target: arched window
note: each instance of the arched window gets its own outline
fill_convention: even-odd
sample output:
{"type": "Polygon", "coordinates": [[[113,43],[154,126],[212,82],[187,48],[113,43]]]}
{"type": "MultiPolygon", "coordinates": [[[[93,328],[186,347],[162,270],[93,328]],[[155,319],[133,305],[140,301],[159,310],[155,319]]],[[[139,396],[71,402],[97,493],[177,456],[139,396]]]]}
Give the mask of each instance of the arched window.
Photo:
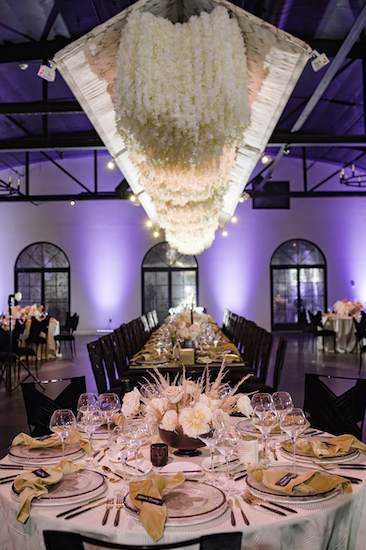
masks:
{"type": "Polygon", "coordinates": [[[195,306],[198,302],[198,265],[195,257],[190,255],[183,255],[171,247],[167,242],[163,242],[156,245],[147,252],[142,263],[142,308],[144,313],[156,309],[160,323],[167,317],[170,308],[175,307],[181,302],[193,294],[193,302],[195,306]]]}
{"type": "Polygon", "coordinates": [[[315,313],[320,310],[324,312],[327,306],[326,277],[326,263],[324,255],[316,245],[306,240],[294,239],[286,242],[276,249],[271,260],[271,287],[272,309],[272,330],[289,330],[298,328],[298,313],[301,309],[315,313]]]}
{"type": "Polygon", "coordinates": [[[66,317],[66,313],[70,310],[70,266],[69,261],[65,253],[58,246],[45,242],[38,242],[30,245],[23,250],[19,255],[15,264],[15,290],[22,292],[22,299],[20,303],[22,307],[36,303],[37,306],[44,305],[45,310],[49,315],[58,319],[63,323],[66,317]]]}

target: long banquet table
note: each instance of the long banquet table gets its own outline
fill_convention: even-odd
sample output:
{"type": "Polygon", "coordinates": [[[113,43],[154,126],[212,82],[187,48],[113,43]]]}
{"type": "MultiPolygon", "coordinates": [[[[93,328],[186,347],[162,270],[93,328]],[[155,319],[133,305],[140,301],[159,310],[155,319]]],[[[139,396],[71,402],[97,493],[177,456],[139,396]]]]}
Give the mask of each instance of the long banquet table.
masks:
{"type": "MultiPolygon", "coordinates": [[[[250,526],[245,525],[237,508],[235,508],[236,526],[231,525],[229,509],[215,519],[194,525],[183,525],[175,527],[166,526],[163,537],[157,544],[187,540],[204,534],[234,530],[243,532],[242,549],[291,550],[295,548],[318,550],[364,550],[366,546],[366,470],[358,470],[350,473],[363,479],[363,484],[353,485],[353,494],[339,494],[331,499],[305,504],[292,505],[298,513],[282,517],[257,507],[250,507],[241,501],[244,510],[250,521],[250,526]]],[[[115,508],[110,514],[106,525],[102,527],[102,519],[106,506],[102,506],[69,520],[55,518],[58,513],[73,506],[32,506],[30,518],[24,525],[16,520],[18,504],[12,493],[11,484],[0,485],[0,538],[2,550],[41,550],[45,549],[42,532],[47,529],[79,532],[99,539],[134,545],[154,544],[152,540],[144,530],[141,524],[122,510],[120,523],[117,528],[113,526],[115,508]]],[[[204,458],[208,456],[208,451],[203,449],[202,456],[187,459],[174,457],[174,461],[182,460],[200,464],[204,458]]],[[[108,482],[108,496],[118,492],[121,485],[108,482]]],[[[101,465],[108,465],[113,469],[117,466],[105,457],[98,464],[98,471],[102,471],[101,465]]],[[[242,491],[245,487],[245,480],[236,481],[234,486],[242,491]]],[[[364,456],[355,458],[354,462],[366,463],[364,456]]],[[[101,440],[97,443],[102,450],[105,446],[106,442],[101,440]]],[[[10,462],[6,456],[1,460],[2,464],[10,462]]],[[[9,470],[0,470],[3,476],[8,475],[9,470]]],[[[149,449],[147,445],[143,451],[147,457],[149,449]]]]}

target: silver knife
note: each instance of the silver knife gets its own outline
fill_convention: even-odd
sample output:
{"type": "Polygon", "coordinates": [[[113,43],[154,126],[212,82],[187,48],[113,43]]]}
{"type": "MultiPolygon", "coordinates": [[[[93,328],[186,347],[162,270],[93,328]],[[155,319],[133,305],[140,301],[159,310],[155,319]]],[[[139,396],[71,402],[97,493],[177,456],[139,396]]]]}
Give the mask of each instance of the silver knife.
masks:
{"type": "Polygon", "coordinates": [[[98,501],[104,498],[105,497],[98,497],[100,498],[95,499],[68,510],[60,513],[56,515],[57,518],[65,516],[73,512],[98,501]]]}

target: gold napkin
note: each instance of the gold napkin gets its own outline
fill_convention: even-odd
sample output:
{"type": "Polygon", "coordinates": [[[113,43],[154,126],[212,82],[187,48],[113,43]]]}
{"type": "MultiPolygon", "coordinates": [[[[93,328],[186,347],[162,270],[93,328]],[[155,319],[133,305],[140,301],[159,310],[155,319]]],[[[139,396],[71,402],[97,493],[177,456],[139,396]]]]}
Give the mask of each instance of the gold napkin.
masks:
{"type": "Polygon", "coordinates": [[[291,480],[291,467],[286,471],[285,466],[283,470],[271,469],[267,469],[264,465],[253,463],[247,465],[247,470],[248,476],[258,482],[262,482],[264,486],[273,490],[281,492],[290,495],[299,492],[305,494],[309,494],[310,492],[325,493],[337,487],[344,493],[352,493],[352,489],[351,482],[340,476],[333,474],[325,474],[316,470],[311,470],[301,473],[297,472],[295,477],[291,480]],[[287,480],[285,476],[289,476],[287,480]],[[279,482],[283,479],[283,483],[279,482]]]}
{"type": "Polygon", "coordinates": [[[140,352],[133,357],[132,360],[133,361],[154,361],[158,359],[159,358],[158,354],[153,352],[146,351],[144,352],[140,352]]]}
{"type": "Polygon", "coordinates": [[[57,465],[44,468],[35,467],[34,471],[25,471],[16,477],[14,481],[15,490],[20,493],[20,504],[17,516],[17,520],[24,524],[27,520],[30,514],[31,504],[33,498],[39,497],[49,492],[47,486],[53,485],[62,480],[64,474],[80,471],[84,470],[84,466],[72,462],[67,460],[62,460],[57,465]],[[38,474],[45,472],[46,476],[42,477],[38,474]]]}
{"type": "MultiPolygon", "coordinates": [[[[315,439],[298,439],[296,442],[296,447],[303,453],[309,455],[315,454],[314,455],[319,458],[332,457],[342,455],[347,451],[359,449],[364,454],[366,454],[366,445],[350,434],[346,434],[331,438],[326,441],[322,441],[315,439]]],[[[281,442],[281,446],[288,451],[293,451],[293,447],[291,442],[281,442]]]]}
{"type": "MultiPolygon", "coordinates": [[[[46,439],[42,439],[34,438],[24,433],[20,433],[13,439],[12,445],[24,445],[31,449],[56,447],[62,444],[61,440],[57,434],[52,435],[46,439]]],[[[82,448],[87,452],[89,444],[77,430],[74,430],[67,436],[66,443],[70,444],[78,442],[81,448],[82,448]]]]}
{"type": "Polygon", "coordinates": [[[117,426],[122,426],[125,419],[125,416],[121,413],[115,413],[112,417],[111,422],[115,424],[117,426]]]}
{"type": "Polygon", "coordinates": [[[140,509],[139,519],[145,529],[155,542],[160,539],[163,535],[164,526],[166,518],[166,505],[158,505],[135,499],[139,494],[160,499],[162,490],[167,487],[173,488],[183,483],[185,479],[183,473],[180,472],[170,478],[170,476],[152,475],[148,476],[146,480],[130,482],[129,486],[130,490],[130,496],[131,500],[136,507],[140,509]]]}

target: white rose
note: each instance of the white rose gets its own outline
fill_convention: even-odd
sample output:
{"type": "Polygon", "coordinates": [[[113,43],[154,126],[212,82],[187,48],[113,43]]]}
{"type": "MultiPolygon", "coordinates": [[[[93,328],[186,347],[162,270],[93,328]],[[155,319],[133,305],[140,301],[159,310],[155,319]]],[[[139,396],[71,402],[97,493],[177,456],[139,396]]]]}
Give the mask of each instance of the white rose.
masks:
{"type": "Polygon", "coordinates": [[[124,398],[123,396],[122,411],[123,415],[126,417],[132,416],[138,413],[140,405],[140,399],[141,395],[137,388],[134,388],[134,390],[125,394],[124,398]]]}
{"type": "Polygon", "coordinates": [[[197,384],[194,382],[190,380],[188,380],[186,386],[186,390],[189,395],[193,395],[196,393],[197,389],[197,384]]]}
{"type": "Polygon", "coordinates": [[[242,394],[244,395],[241,395],[237,402],[237,407],[240,412],[245,416],[247,417],[251,416],[252,412],[252,408],[250,399],[247,394],[242,394]]]}
{"type": "Polygon", "coordinates": [[[164,398],[154,398],[149,401],[148,404],[158,412],[162,415],[169,410],[170,403],[166,397],[162,397],[164,398]]]}
{"type": "Polygon", "coordinates": [[[187,436],[194,438],[201,434],[206,433],[210,430],[210,423],[212,416],[212,412],[207,406],[202,403],[198,403],[192,408],[185,408],[180,412],[179,419],[180,424],[182,425],[183,431],[187,436]]]}
{"type": "Polygon", "coordinates": [[[164,396],[168,399],[170,403],[178,403],[182,398],[184,394],[184,392],[183,388],[180,384],[179,386],[168,386],[164,391],[164,396]]]}
{"type": "Polygon", "coordinates": [[[165,430],[170,431],[174,431],[178,426],[178,417],[177,412],[173,410],[168,410],[164,415],[161,422],[160,427],[165,430]]]}

